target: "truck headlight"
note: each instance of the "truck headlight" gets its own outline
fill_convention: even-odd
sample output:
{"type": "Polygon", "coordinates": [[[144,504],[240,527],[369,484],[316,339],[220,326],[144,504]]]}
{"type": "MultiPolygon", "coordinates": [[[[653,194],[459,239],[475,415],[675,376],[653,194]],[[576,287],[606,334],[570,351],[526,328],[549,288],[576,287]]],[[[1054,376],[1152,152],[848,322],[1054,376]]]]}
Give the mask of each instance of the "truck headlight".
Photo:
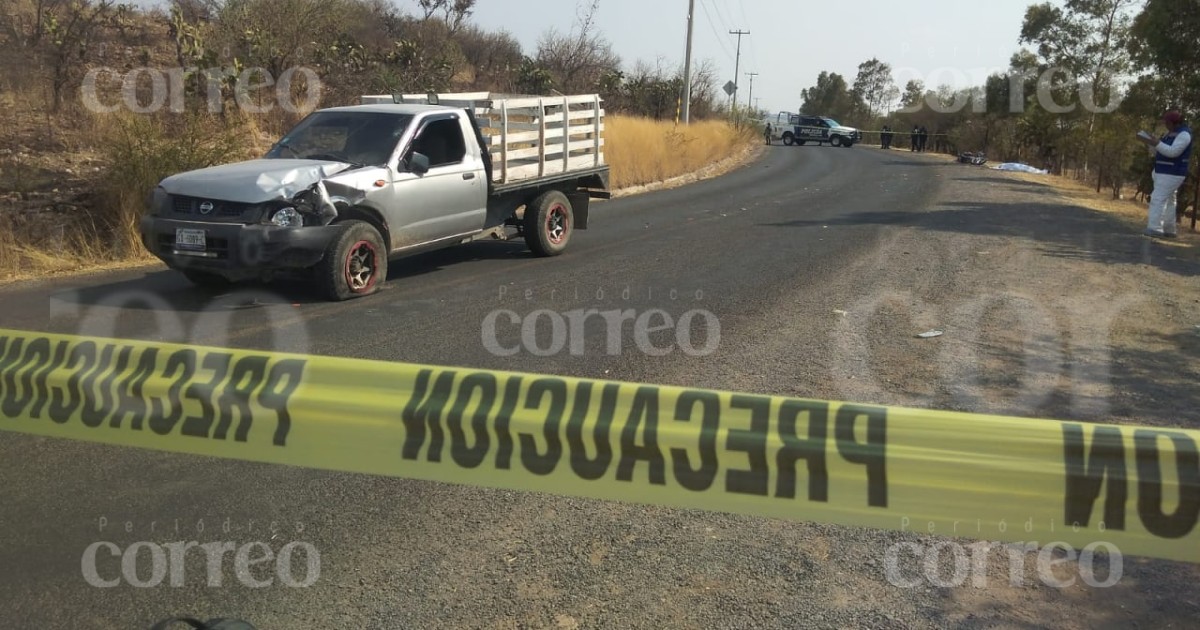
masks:
{"type": "Polygon", "coordinates": [[[163,188],[160,186],[153,189],[148,195],[146,200],[147,210],[149,214],[156,216],[165,212],[169,204],[169,196],[163,188]]]}
{"type": "Polygon", "coordinates": [[[270,222],[276,226],[285,227],[299,227],[303,225],[303,217],[294,207],[286,207],[276,211],[271,217],[270,222]]]}

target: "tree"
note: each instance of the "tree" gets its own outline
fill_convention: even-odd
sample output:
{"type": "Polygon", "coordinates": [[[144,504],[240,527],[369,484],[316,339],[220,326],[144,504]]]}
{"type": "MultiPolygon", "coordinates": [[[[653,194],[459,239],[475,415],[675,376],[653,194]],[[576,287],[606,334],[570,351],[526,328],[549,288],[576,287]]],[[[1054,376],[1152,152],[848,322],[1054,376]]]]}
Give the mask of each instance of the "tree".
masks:
{"type": "MultiPolygon", "coordinates": [[[[1082,98],[1086,109],[1086,131],[1083,138],[1084,146],[1090,146],[1098,111],[1110,112],[1115,109],[1114,98],[1119,90],[1115,78],[1125,75],[1129,68],[1128,39],[1132,22],[1131,9],[1137,0],[1067,0],[1062,8],[1046,3],[1032,5],[1027,9],[1019,40],[1020,44],[1034,44],[1043,71],[1051,69],[1069,72],[1068,83],[1074,83],[1073,89],[1067,88],[1055,90],[1069,94],[1072,104],[1082,98]]],[[[1087,170],[1087,153],[1085,149],[1083,170],[1087,170]]],[[[1062,113],[1078,116],[1077,110],[1062,113]]],[[[1059,123],[1067,123],[1065,115],[1059,123]]]]}
{"type": "Polygon", "coordinates": [[[911,80],[907,82],[901,97],[901,112],[906,113],[914,113],[920,110],[925,103],[925,87],[923,82],[919,80],[911,80]]]}
{"type": "Polygon", "coordinates": [[[553,77],[549,71],[539,65],[535,59],[526,57],[518,70],[516,84],[518,91],[527,94],[539,95],[548,93],[554,82],[553,77]]]}
{"type": "Polygon", "coordinates": [[[819,75],[815,86],[802,90],[803,103],[800,109],[801,114],[828,116],[839,119],[848,118],[860,109],[858,102],[849,90],[845,78],[839,74],[823,71],[819,75]]]}
{"type": "Polygon", "coordinates": [[[553,78],[554,87],[566,93],[587,92],[597,88],[601,79],[606,73],[620,68],[620,58],[613,50],[611,44],[595,30],[595,14],[598,9],[599,0],[593,0],[589,8],[579,14],[577,23],[569,34],[561,35],[554,28],[544,34],[539,43],[536,58],[538,65],[550,73],[553,78]]]}
{"type": "MultiPolygon", "coordinates": [[[[606,110],[662,120],[675,119],[679,115],[684,88],[683,67],[668,68],[661,57],[654,66],[640,59],[628,73],[617,70],[608,71],[600,80],[600,92],[606,102],[606,110]]],[[[691,97],[691,113],[694,119],[710,118],[716,111],[717,75],[711,60],[704,60],[694,66],[691,97]]]]}
{"type": "Polygon", "coordinates": [[[491,91],[510,91],[514,89],[514,79],[524,60],[522,48],[517,40],[507,32],[488,32],[473,26],[460,30],[455,38],[462,52],[467,68],[473,76],[471,82],[476,88],[491,91]]]}
{"type": "Polygon", "coordinates": [[[1110,87],[1111,78],[1125,73],[1129,69],[1128,39],[1132,22],[1131,8],[1140,0],[1067,0],[1062,8],[1046,3],[1030,6],[1027,10],[1019,40],[1020,44],[1035,44],[1037,53],[1044,62],[1070,70],[1078,79],[1088,81],[1091,88],[1097,90],[1110,87]]]}
{"type": "Polygon", "coordinates": [[[418,0],[418,5],[423,13],[423,20],[429,21],[435,13],[441,12],[443,21],[447,27],[451,37],[459,32],[467,18],[472,14],[476,0],[418,0]]]}
{"type": "Polygon", "coordinates": [[[866,113],[870,116],[881,116],[887,113],[891,105],[899,96],[899,91],[894,82],[891,66],[882,62],[875,57],[858,65],[858,73],[851,91],[855,101],[860,102],[866,106],[866,113]]]}
{"type": "Polygon", "coordinates": [[[344,0],[229,0],[222,9],[220,17],[221,37],[235,55],[244,61],[248,66],[265,68],[276,80],[288,69],[305,60],[305,50],[318,49],[335,41],[338,33],[348,21],[345,17],[352,8],[351,3],[344,0]]]}
{"type": "Polygon", "coordinates": [[[1146,0],[1144,9],[1134,20],[1131,30],[1130,50],[1136,61],[1162,79],[1161,86],[1170,100],[1190,106],[1194,110],[1200,109],[1200,3],[1174,0],[1146,0]]]}
{"type": "Polygon", "coordinates": [[[129,15],[130,7],[116,4],[115,0],[41,0],[36,4],[37,15],[31,41],[41,49],[49,69],[52,99],[51,111],[58,112],[62,107],[64,91],[67,87],[81,78],[94,52],[94,44],[101,38],[104,30],[115,26],[129,15]]]}

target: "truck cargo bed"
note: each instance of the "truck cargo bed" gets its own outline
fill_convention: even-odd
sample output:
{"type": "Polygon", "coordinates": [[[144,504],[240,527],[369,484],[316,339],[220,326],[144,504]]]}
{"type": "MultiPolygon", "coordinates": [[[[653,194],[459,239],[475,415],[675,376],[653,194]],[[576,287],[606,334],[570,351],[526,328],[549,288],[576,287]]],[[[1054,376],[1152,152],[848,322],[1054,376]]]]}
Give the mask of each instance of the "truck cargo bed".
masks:
{"type": "MultiPolygon", "coordinates": [[[[549,178],[558,179],[577,172],[584,175],[608,168],[604,156],[604,112],[600,95],[546,96],[501,95],[485,92],[436,94],[436,104],[452,107],[461,107],[473,113],[492,159],[492,183],[498,188],[508,188],[549,178]]],[[[397,103],[432,103],[429,94],[363,96],[362,104],[397,103]]]]}

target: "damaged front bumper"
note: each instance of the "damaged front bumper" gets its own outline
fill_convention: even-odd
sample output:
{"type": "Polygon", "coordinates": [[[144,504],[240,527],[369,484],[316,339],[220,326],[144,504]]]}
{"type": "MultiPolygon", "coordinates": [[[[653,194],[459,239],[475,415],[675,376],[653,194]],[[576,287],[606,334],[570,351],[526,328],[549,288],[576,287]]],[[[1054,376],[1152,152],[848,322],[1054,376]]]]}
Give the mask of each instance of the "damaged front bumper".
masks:
{"type": "Polygon", "coordinates": [[[269,274],[310,268],[322,260],[329,245],[342,232],[339,224],[307,227],[287,227],[192,221],[149,216],[140,221],[143,244],[149,252],[173,269],[194,269],[216,273],[234,280],[256,278],[269,274]]]}
{"type": "Polygon", "coordinates": [[[204,197],[172,194],[159,187],[150,200],[153,211],[140,221],[143,246],[171,268],[200,270],[221,275],[232,280],[263,278],[284,272],[308,269],[322,260],[329,245],[341,232],[342,226],[333,222],[338,216],[337,205],[327,189],[331,185],[338,190],[338,201],[350,205],[362,200],[364,193],[345,186],[318,181],[288,198],[282,195],[268,202],[253,204],[208,199],[204,197]]]}

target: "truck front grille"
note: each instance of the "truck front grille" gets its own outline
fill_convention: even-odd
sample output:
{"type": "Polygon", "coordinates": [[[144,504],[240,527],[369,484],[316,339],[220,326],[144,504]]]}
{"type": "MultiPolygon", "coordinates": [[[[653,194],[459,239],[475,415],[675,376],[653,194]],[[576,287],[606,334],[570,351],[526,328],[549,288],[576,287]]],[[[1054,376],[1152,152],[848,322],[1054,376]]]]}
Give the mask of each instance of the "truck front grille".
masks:
{"type": "MultiPolygon", "coordinates": [[[[196,217],[245,218],[254,210],[255,206],[250,204],[183,196],[172,196],[172,209],[175,214],[196,217]],[[201,207],[206,204],[211,204],[213,208],[201,207]]],[[[251,218],[247,220],[255,220],[251,218]]]]}

